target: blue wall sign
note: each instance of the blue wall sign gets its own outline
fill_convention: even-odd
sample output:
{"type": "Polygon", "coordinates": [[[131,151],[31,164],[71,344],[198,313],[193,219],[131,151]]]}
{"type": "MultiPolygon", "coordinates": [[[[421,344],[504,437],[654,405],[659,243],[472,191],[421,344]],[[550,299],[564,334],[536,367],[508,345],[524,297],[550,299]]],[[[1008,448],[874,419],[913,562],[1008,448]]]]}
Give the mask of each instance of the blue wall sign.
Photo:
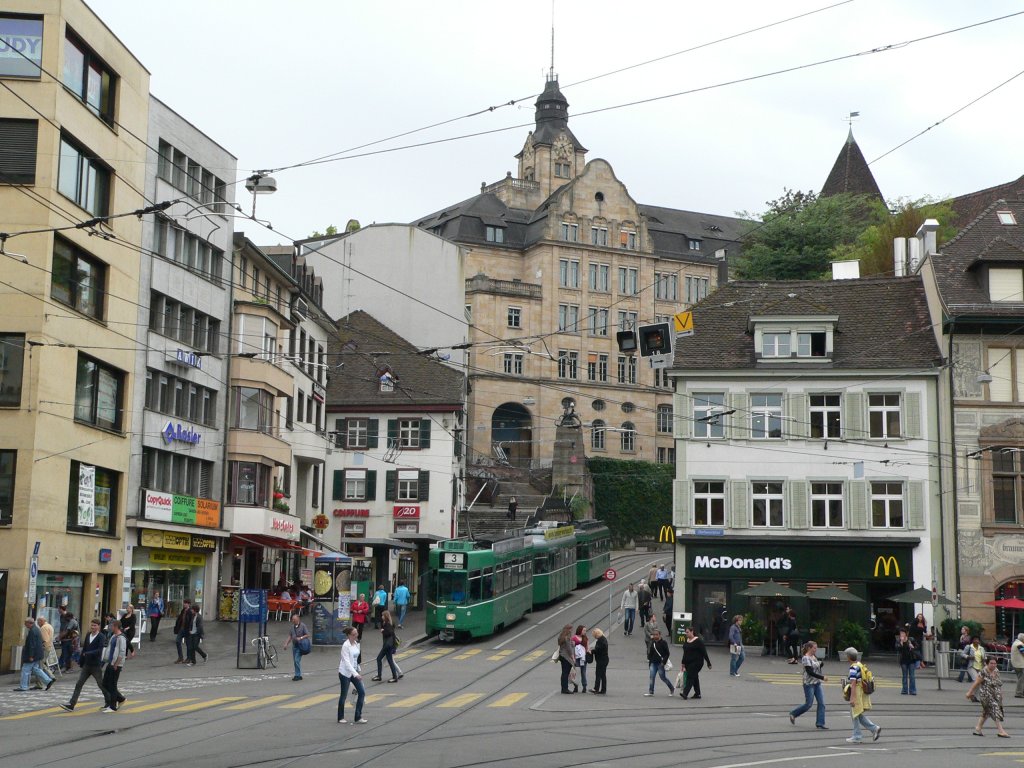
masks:
{"type": "Polygon", "coordinates": [[[201,439],[201,434],[190,428],[186,427],[179,423],[175,424],[169,421],[165,426],[162,431],[163,436],[167,444],[177,441],[192,444],[198,444],[201,439]]]}

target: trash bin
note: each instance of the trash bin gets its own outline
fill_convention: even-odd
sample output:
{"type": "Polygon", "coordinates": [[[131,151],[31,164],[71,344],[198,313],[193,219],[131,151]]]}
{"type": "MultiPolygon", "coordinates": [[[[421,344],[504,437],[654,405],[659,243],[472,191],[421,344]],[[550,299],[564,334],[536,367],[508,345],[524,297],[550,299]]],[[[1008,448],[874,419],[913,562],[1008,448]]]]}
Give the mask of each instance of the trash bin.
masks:
{"type": "Polygon", "coordinates": [[[676,645],[682,645],[686,640],[684,631],[692,622],[692,614],[687,612],[673,612],[672,621],[672,642],[676,645]]]}
{"type": "MultiPolygon", "coordinates": [[[[949,676],[950,670],[950,641],[937,641],[938,651],[935,655],[936,674],[939,679],[949,676]]],[[[933,640],[931,643],[934,648],[935,641],[933,640]]]]}
{"type": "Polygon", "coordinates": [[[935,663],[935,640],[933,636],[931,637],[925,637],[922,650],[922,659],[926,664],[931,664],[935,663]]]}

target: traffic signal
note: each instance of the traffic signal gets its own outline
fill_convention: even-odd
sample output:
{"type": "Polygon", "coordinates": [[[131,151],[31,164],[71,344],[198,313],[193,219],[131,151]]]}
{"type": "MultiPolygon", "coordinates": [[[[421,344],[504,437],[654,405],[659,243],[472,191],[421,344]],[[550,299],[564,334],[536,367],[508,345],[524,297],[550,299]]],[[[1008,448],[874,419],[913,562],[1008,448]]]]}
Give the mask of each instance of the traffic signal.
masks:
{"type": "Polygon", "coordinates": [[[639,349],[641,357],[649,357],[657,355],[671,355],[673,350],[673,333],[670,324],[662,322],[650,325],[643,325],[638,328],[639,349]]]}
{"type": "Polygon", "coordinates": [[[625,354],[630,355],[635,354],[637,347],[637,341],[636,332],[632,330],[625,330],[616,332],[616,339],[619,351],[625,354]]]}

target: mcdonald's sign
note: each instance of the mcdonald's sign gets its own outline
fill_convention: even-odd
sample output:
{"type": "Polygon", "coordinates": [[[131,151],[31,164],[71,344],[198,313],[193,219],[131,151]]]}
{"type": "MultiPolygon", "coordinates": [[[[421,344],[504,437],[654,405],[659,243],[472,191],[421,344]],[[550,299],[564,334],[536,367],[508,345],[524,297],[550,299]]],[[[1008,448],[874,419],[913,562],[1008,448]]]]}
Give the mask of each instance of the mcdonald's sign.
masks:
{"type": "Polygon", "coordinates": [[[876,558],[874,566],[874,577],[879,577],[880,569],[885,577],[889,577],[891,570],[896,578],[901,578],[900,569],[895,555],[881,555],[876,558]]]}
{"type": "Polygon", "coordinates": [[[676,537],[674,527],[670,525],[663,525],[660,530],[659,537],[659,543],[675,543],[676,537]]]}

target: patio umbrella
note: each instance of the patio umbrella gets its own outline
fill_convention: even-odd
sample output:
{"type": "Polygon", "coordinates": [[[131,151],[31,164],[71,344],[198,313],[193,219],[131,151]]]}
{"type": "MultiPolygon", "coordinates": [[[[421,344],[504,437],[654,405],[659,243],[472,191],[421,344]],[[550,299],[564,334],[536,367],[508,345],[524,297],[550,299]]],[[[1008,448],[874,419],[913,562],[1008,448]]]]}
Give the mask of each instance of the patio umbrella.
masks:
{"type": "MultiPolygon", "coordinates": [[[[983,604],[1005,609],[1014,610],[1019,610],[1024,609],[1024,600],[1015,597],[983,602],[983,604]]],[[[1016,633],[1015,628],[1016,623],[1015,618],[1011,616],[1011,640],[1015,637],[1016,633]]]]}
{"type": "Polygon", "coordinates": [[[827,600],[830,604],[830,620],[829,637],[826,646],[826,652],[835,636],[838,608],[839,603],[865,602],[863,599],[832,583],[829,586],[812,591],[808,593],[808,599],[827,600]]]}
{"type": "MultiPolygon", "coordinates": [[[[900,603],[914,604],[921,603],[931,603],[932,591],[924,586],[919,588],[885,598],[890,601],[900,603]]],[[[951,600],[943,595],[939,594],[937,602],[940,605],[956,605],[955,601],[951,600]]]]}
{"type": "Polygon", "coordinates": [[[764,597],[805,597],[806,593],[795,590],[774,581],[770,580],[764,583],[736,593],[739,596],[764,597]]]}

